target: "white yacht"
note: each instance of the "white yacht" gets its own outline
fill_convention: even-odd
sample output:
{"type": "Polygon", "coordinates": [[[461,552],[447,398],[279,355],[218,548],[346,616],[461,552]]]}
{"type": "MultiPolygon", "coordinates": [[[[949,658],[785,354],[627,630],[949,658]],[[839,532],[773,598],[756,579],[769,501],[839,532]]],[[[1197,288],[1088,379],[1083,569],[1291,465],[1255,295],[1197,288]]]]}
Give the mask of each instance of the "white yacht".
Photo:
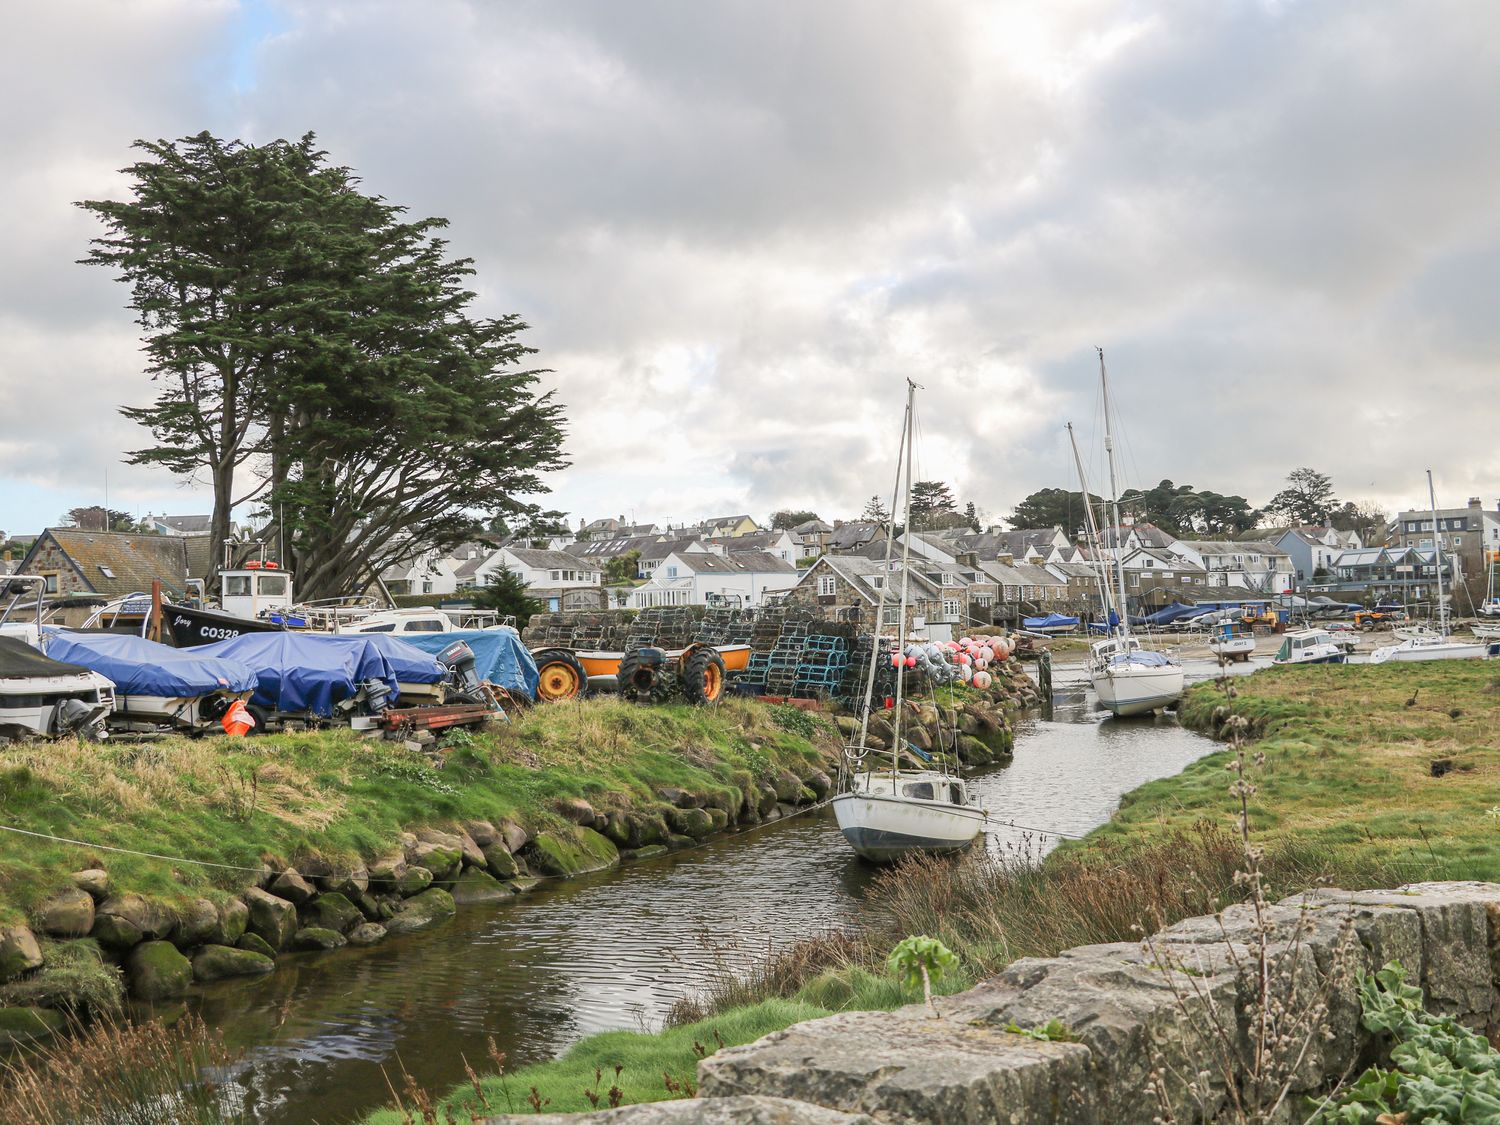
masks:
{"type": "Polygon", "coordinates": [[[1338,643],[1328,631],[1315,629],[1287,631],[1278,651],[1272,659],[1272,664],[1280,666],[1314,664],[1342,664],[1347,662],[1347,654],[1344,646],[1338,643]]]}
{"type": "MultiPolygon", "coordinates": [[[[908,769],[901,766],[907,743],[902,733],[904,665],[897,667],[889,757],[868,747],[868,726],[883,649],[879,634],[885,611],[886,582],[881,585],[874,618],[873,652],[878,658],[870,660],[860,726],[844,752],[839,793],[831,800],[840,831],[858,856],[870,862],[891,862],[911,853],[948,854],[967,848],[980,834],[988,817],[961,777],[948,772],[944,754],[933,755],[934,769],[908,769]]],[[[904,526],[911,527],[912,443],[915,426],[915,384],[908,380],[908,398],[903,431],[903,456],[898,464],[897,487],[905,474],[904,526]]],[[[909,603],[910,536],[903,536],[897,642],[909,603]]],[[[885,570],[891,572],[897,505],[893,494],[892,525],[886,540],[885,570]]]]}

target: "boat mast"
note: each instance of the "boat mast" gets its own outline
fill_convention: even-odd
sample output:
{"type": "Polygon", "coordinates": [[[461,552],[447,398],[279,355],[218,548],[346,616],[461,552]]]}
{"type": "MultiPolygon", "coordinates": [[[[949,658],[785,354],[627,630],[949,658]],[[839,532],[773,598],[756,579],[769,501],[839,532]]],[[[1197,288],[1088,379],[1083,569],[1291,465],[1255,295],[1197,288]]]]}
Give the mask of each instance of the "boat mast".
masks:
{"type": "Polygon", "coordinates": [[[1445,639],[1449,633],[1442,572],[1443,560],[1438,514],[1433,483],[1432,471],[1428,469],[1427,474],[1429,486],[1429,496],[1433,522],[1437,593],[1437,601],[1439,632],[1445,639]]]}
{"type": "MultiPolygon", "coordinates": [[[[915,396],[916,384],[908,378],[907,422],[905,429],[905,495],[903,509],[904,532],[901,564],[901,590],[898,629],[898,651],[904,656],[904,643],[906,616],[909,600],[909,561],[911,540],[914,533],[911,522],[912,466],[915,396]]],[[[893,723],[892,771],[899,771],[902,740],[901,723],[905,664],[903,659],[902,667],[897,669],[893,723]]]]}
{"type": "MultiPolygon", "coordinates": [[[[912,425],[910,400],[904,417],[901,439],[898,445],[898,461],[892,493],[888,535],[884,561],[884,577],[879,587],[872,638],[871,660],[865,688],[864,703],[860,724],[858,748],[863,754],[868,734],[869,718],[872,706],[874,685],[877,677],[883,616],[895,535],[895,512],[901,486],[902,459],[900,450],[904,449],[907,434],[912,425]]],[[[898,653],[900,648],[898,631],[898,653]]]]}
{"type": "Polygon", "coordinates": [[[1108,461],[1111,491],[1111,510],[1115,533],[1114,558],[1119,600],[1119,635],[1121,639],[1129,639],[1128,607],[1123,566],[1123,539],[1110,416],[1111,412],[1106,370],[1102,348],[1095,348],[1099,356],[1105,432],[1105,448],[1108,461]]]}
{"type": "Polygon", "coordinates": [[[1097,589],[1100,597],[1105,627],[1109,629],[1109,615],[1111,611],[1111,600],[1100,545],[1098,530],[1091,503],[1089,484],[1076,441],[1072,423],[1066,425],[1081,486],[1086,519],[1085,528],[1087,541],[1093,556],[1091,569],[1094,573],[1097,589]]]}

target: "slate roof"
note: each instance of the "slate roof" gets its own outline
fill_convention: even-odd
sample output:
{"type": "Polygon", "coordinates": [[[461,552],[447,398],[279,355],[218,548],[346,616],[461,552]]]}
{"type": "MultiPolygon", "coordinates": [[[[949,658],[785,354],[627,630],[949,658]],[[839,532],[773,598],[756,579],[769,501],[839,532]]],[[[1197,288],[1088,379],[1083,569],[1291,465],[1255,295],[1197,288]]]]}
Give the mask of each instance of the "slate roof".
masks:
{"type": "Polygon", "coordinates": [[[153,522],[168,528],[179,534],[206,534],[211,532],[212,514],[208,515],[157,516],[152,518],[153,522]]]}
{"type": "Polygon", "coordinates": [[[506,551],[520,562],[531,568],[548,570],[557,569],[574,570],[580,565],[580,557],[565,551],[555,551],[525,548],[507,547],[506,551]]]}
{"type": "Polygon", "coordinates": [[[56,543],[92,591],[108,598],[149,591],[153,580],[160,580],[166,593],[179,597],[185,596],[188,573],[188,551],[186,539],[179,536],[93,531],[70,528],[51,528],[43,532],[23,562],[23,569],[29,573],[31,558],[50,540],[56,543]]]}
{"type": "Polygon", "coordinates": [[[853,550],[870,543],[885,525],[870,521],[852,521],[834,529],[829,539],[828,546],[830,550],[853,550]]]}
{"type": "Polygon", "coordinates": [[[834,530],[832,526],[820,519],[812,519],[795,526],[791,530],[794,535],[819,534],[826,534],[834,530]]]}
{"type": "Polygon", "coordinates": [[[648,549],[660,541],[660,536],[655,533],[630,536],[617,536],[605,539],[582,540],[568,544],[563,548],[567,553],[583,558],[602,561],[622,556],[632,550],[640,551],[643,557],[648,549]]]}
{"type": "Polygon", "coordinates": [[[760,551],[736,552],[727,556],[699,550],[677,552],[676,556],[683,564],[699,574],[716,573],[720,574],[773,573],[784,574],[795,573],[796,568],[778,556],[760,551]]]}
{"type": "MultiPolygon", "coordinates": [[[[868,580],[875,575],[890,575],[887,587],[887,604],[895,604],[899,598],[900,584],[900,572],[898,564],[893,564],[893,569],[887,570],[883,563],[856,555],[824,556],[809,571],[802,581],[808,581],[823,565],[831,568],[872,604],[878,602],[881,593],[868,580]]],[[[910,594],[914,597],[925,597],[931,600],[941,598],[941,589],[924,576],[913,565],[910,570],[910,594]]]]}
{"type": "Polygon", "coordinates": [[[1273,544],[1263,540],[1237,541],[1224,541],[1214,540],[1202,541],[1182,540],[1183,545],[1205,556],[1214,555],[1255,554],[1286,557],[1286,552],[1273,544]]]}

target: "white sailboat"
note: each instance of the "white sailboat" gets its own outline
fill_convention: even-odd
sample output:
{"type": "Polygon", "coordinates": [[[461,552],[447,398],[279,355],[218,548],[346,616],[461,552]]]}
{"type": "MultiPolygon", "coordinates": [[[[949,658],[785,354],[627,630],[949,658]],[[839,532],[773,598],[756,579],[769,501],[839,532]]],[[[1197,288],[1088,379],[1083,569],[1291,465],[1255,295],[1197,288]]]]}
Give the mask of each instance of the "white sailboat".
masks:
{"type": "MultiPolygon", "coordinates": [[[[1184,692],[1184,672],[1180,665],[1163,653],[1147,649],[1131,634],[1123,566],[1124,551],[1120,539],[1119,495],[1114,456],[1109,393],[1103,351],[1099,351],[1105,430],[1105,444],[1110,476],[1112,521],[1115,527],[1114,565],[1118,599],[1118,623],[1110,636],[1091,645],[1088,659],[1088,673],[1100,706],[1120,718],[1153,713],[1178,702],[1184,692]]],[[[1079,468],[1086,498],[1088,493],[1080,459],[1079,468]]],[[[1101,553],[1101,575],[1105,563],[1101,553]]]]}
{"type": "Polygon", "coordinates": [[[1481,639],[1476,643],[1458,640],[1450,636],[1447,604],[1443,581],[1443,558],[1440,528],[1431,469],[1427,473],[1433,522],[1434,557],[1437,586],[1437,630],[1433,631],[1397,630],[1397,636],[1402,637],[1397,644],[1376,649],[1370,656],[1370,664],[1458,659],[1473,659],[1500,655],[1500,642],[1481,639]]]}
{"type": "MultiPolygon", "coordinates": [[[[979,835],[987,818],[961,777],[949,773],[942,755],[937,756],[934,769],[902,769],[901,762],[906,741],[902,733],[904,668],[897,668],[889,761],[868,748],[868,730],[876,677],[881,656],[880,630],[883,623],[887,582],[882,584],[875,612],[874,640],[858,734],[845,749],[839,794],[831,801],[841,833],[860,857],[873,862],[891,862],[911,853],[948,854],[967,848],[979,835]]],[[[896,531],[895,514],[904,476],[905,502],[903,507],[905,526],[910,529],[912,458],[916,385],[908,379],[908,399],[893,497],[891,529],[886,541],[885,568],[889,574],[896,531]]],[[[910,534],[903,536],[898,641],[904,630],[910,591],[909,574],[910,534]]]]}

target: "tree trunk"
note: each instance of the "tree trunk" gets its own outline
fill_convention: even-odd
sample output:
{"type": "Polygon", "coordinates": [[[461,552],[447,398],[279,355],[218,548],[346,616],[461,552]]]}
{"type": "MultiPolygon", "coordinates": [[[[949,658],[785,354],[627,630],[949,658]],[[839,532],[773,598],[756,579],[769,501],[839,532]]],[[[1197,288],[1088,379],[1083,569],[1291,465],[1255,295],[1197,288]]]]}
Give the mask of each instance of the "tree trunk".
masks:
{"type": "Polygon", "coordinates": [[[206,585],[211,589],[216,582],[223,563],[225,542],[230,538],[234,475],[234,462],[231,456],[213,467],[214,502],[210,533],[210,565],[206,585]]]}

